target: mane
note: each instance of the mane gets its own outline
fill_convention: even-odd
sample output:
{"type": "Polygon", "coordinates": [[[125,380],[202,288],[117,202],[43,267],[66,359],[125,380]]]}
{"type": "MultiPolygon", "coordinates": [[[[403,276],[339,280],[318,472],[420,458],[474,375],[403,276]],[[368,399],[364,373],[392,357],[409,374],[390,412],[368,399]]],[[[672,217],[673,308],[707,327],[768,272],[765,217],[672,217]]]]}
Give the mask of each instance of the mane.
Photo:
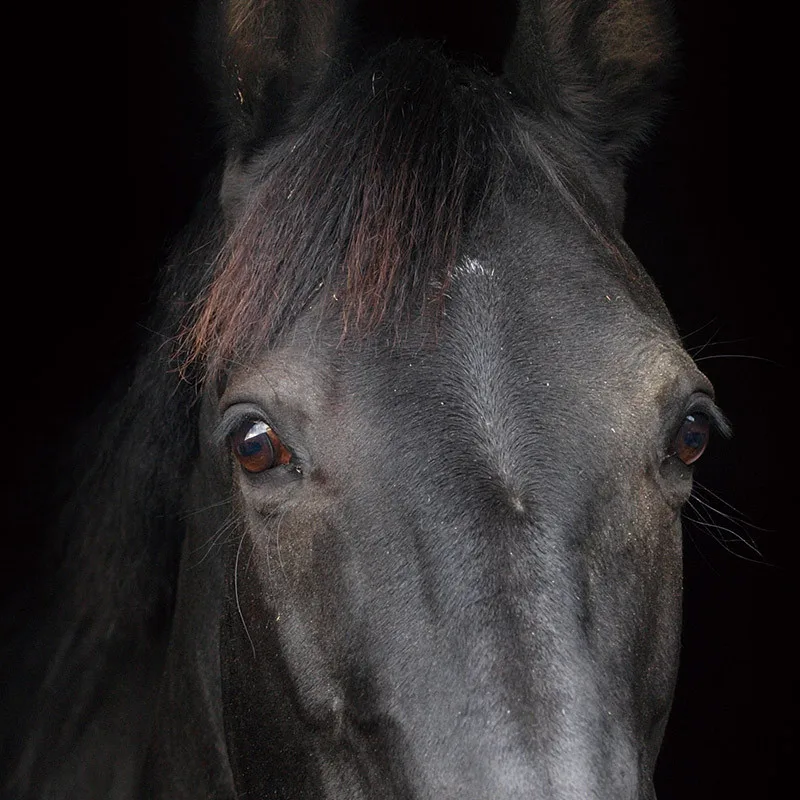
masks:
{"type": "Polygon", "coordinates": [[[514,126],[509,94],[496,79],[480,70],[448,60],[436,47],[419,42],[393,44],[333,90],[320,103],[310,102],[313,113],[301,113],[290,132],[253,159],[248,171],[255,187],[245,199],[217,261],[214,278],[188,321],[179,345],[186,364],[202,362],[206,374],[214,375],[229,361],[245,362],[289,326],[317,292],[340,310],[344,335],[362,335],[385,323],[398,325],[415,313],[436,313],[443,301],[465,238],[508,173],[514,126]]]}
{"type": "Polygon", "coordinates": [[[197,392],[176,374],[169,344],[180,308],[184,310],[206,276],[220,242],[215,202],[202,203],[194,226],[176,246],[172,262],[162,275],[161,300],[149,322],[150,340],[133,374],[124,376],[113,398],[76,431],[74,451],[66,456],[62,476],[83,475],[74,485],[68,478],[70,495],[49,537],[57,569],[46,575],[39,600],[42,606],[11,633],[0,655],[0,674],[11,681],[2,703],[7,723],[0,733],[0,763],[17,765],[0,779],[0,794],[20,797],[42,761],[57,771],[79,739],[105,682],[112,681],[120,664],[135,663],[138,657],[160,652],[171,620],[184,527],[182,512],[183,493],[196,453],[197,392]]]}

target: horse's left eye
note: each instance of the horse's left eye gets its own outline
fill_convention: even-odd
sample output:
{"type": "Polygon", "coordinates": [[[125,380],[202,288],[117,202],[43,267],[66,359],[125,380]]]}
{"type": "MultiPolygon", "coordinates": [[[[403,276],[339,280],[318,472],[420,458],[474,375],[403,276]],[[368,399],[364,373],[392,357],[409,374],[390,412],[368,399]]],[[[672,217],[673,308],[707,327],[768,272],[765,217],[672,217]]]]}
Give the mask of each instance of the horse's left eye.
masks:
{"type": "Polygon", "coordinates": [[[234,456],[245,471],[252,474],[260,473],[281,465],[288,464],[291,460],[291,453],[283,444],[272,428],[264,420],[248,419],[239,424],[230,437],[230,445],[234,456]]]}
{"type": "Polygon", "coordinates": [[[710,419],[706,414],[699,412],[693,412],[685,417],[672,442],[669,455],[676,455],[685,465],[690,465],[699,459],[705,450],[709,440],[711,427],[710,419]]]}

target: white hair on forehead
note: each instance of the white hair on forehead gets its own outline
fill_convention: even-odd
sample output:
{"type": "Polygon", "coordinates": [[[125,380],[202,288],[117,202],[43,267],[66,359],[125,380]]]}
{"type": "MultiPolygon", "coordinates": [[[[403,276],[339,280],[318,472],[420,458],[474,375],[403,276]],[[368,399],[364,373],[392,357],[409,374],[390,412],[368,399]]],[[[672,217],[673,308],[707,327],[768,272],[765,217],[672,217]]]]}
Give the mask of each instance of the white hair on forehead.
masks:
{"type": "Polygon", "coordinates": [[[466,257],[459,262],[455,270],[455,276],[461,276],[476,275],[490,277],[494,277],[494,269],[490,267],[486,267],[476,259],[470,257],[466,257]]]}

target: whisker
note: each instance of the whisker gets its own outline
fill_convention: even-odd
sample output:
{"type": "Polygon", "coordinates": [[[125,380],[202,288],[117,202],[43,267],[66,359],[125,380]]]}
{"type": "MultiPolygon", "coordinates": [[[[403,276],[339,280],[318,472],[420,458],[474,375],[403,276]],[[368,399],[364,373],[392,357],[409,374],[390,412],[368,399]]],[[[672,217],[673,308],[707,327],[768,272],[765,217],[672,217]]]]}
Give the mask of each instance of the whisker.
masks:
{"type": "Polygon", "coordinates": [[[276,527],[276,549],[279,563],[284,579],[288,581],[288,579],[280,548],[280,532],[281,526],[288,510],[286,508],[281,515],[276,527]]]}
{"type": "MultiPolygon", "coordinates": [[[[749,524],[746,520],[732,515],[716,507],[701,496],[703,492],[717,497],[709,488],[695,484],[695,491],[686,505],[698,516],[693,518],[684,512],[684,519],[704,528],[725,550],[741,559],[764,565],[769,565],[761,551],[753,539],[743,531],[736,529],[749,524]],[[732,544],[743,545],[757,555],[758,559],[749,557],[731,547],[732,544]],[[729,524],[719,524],[714,517],[725,519],[729,524]],[[729,538],[724,534],[729,534],[729,538]]],[[[739,515],[739,511],[726,503],[731,508],[739,515]]]]}
{"type": "MultiPolygon", "coordinates": [[[[703,500],[697,495],[694,500],[711,512],[718,515],[724,519],[728,520],[732,525],[742,526],[741,520],[731,516],[709,504],[703,500]]],[[[758,552],[758,549],[752,541],[752,537],[745,537],[745,533],[739,535],[743,542],[747,542],[750,547],[758,552]]],[[[758,555],[762,555],[760,551],[758,555]]]]}
{"type": "Polygon", "coordinates": [[[246,530],[241,537],[237,549],[234,566],[234,593],[238,612],[245,632],[251,647],[254,659],[257,658],[256,654],[256,650],[252,639],[242,610],[238,588],[238,574],[239,560],[243,543],[247,535],[246,530]]]}
{"type": "Polygon", "coordinates": [[[698,363],[714,359],[725,359],[730,358],[756,360],[774,365],[779,367],[784,366],[780,362],[761,356],[746,354],[713,354],[694,359],[697,364],[698,363]]]}
{"type": "Polygon", "coordinates": [[[739,338],[714,341],[709,340],[702,345],[695,347],[686,347],[687,352],[694,356],[709,346],[718,346],[734,344],[739,344],[753,341],[752,337],[737,337],[739,338]]]}
{"type": "MultiPolygon", "coordinates": [[[[218,544],[223,536],[237,525],[239,518],[239,514],[231,513],[206,542],[197,546],[189,553],[194,554],[204,547],[206,548],[205,552],[196,564],[191,565],[192,568],[197,567],[206,559],[218,544]]],[[[221,543],[223,545],[233,541],[233,539],[227,539],[221,543]]]]}
{"type": "MultiPolygon", "coordinates": [[[[730,520],[746,526],[755,530],[767,533],[772,533],[772,529],[758,526],[749,520],[746,515],[707,486],[702,484],[695,480],[694,485],[697,494],[706,494],[711,496],[715,502],[719,502],[727,507],[737,515],[737,517],[727,516],[730,520]]],[[[723,514],[722,510],[714,508],[718,513],[723,514]]]]}
{"type": "Polygon", "coordinates": [[[233,496],[231,495],[217,502],[188,511],[180,515],[179,520],[184,521],[193,516],[217,508],[219,508],[232,502],[233,496]]]}
{"type": "MultiPolygon", "coordinates": [[[[270,563],[269,560],[269,527],[278,515],[279,511],[273,511],[265,518],[259,534],[259,539],[266,539],[266,547],[264,548],[268,562],[268,568],[270,563]]],[[[245,566],[244,577],[247,576],[252,558],[255,551],[255,541],[254,546],[245,566]]],[[[281,519],[286,512],[281,512],[281,519]]],[[[271,584],[271,571],[269,576],[271,584]]]]}
{"type": "MultiPolygon", "coordinates": [[[[279,514],[278,529],[287,511],[285,510],[281,512],[275,511],[271,513],[265,518],[259,539],[266,541],[266,546],[262,548],[266,560],[267,568],[267,586],[273,587],[272,561],[269,532],[271,525],[279,514]]],[[[258,539],[254,539],[253,545],[244,568],[243,578],[247,576],[250,566],[258,544],[258,539]]]]}
{"type": "Polygon", "coordinates": [[[686,520],[705,527],[710,523],[710,519],[706,511],[702,507],[698,507],[695,502],[696,497],[690,497],[687,504],[689,508],[690,508],[698,515],[699,519],[694,519],[690,517],[684,512],[683,518],[686,520]]]}
{"type": "MultiPolygon", "coordinates": [[[[755,559],[738,552],[727,544],[732,541],[739,541],[739,539],[733,540],[728,540],[715,534],[713,538],[730,554],[741,560],[764,566],[766,565],[771,566],[770,564],[762,559],[755,559]]],[[[702,520],[692,518],[684,513],[684,519],[689,522],[708,528],[715,528],[720,526],[711,526],[706,522],[702,520]]]]}
{"type": "MultiPolygon", "coordinates": [[[[730,533],[733,538],[729,539],[724,539],[720,537],[715,537],[719,541],[740,542],[757,554],[759,556],[763,558],[763,555],[757,546],[753,542],[749,541],[733,529],[726,526],[717,524],[707,520],[693,520],[698,524],[704,525],[705,529],[730,533]]],[[[698,509],[693,506],[693,510],[699,513],[698,509]]]]}
{"type": "MultiPolygon", "coordinates": [[[[712,572],[718,575],[718,571],[714,564],[711,562],[698,543],[692,531],[692,526],[686,525],[682,525],[682,533],[689,538],[695,551],[702,559],[712,572]]],[[[685,522],[690,522],[696,525],[695,521],[687,517],[685,510],[682,515],[682,520],[685,522]]]]}
{"type": "Polygon", "coordinates": [[[714,340],[721,330],[718,326],[708,339],[700,346],[691,348],[687,347],[686,350],[692,355],[698,354],[704,350],[709,346],[713,344],[715,345],[718,344],[714,340]]]}
{"type": "MultiPolygon", "coordinates": [[[[717,321],[717,317],[715,316],[697,328],[686,334],[680,337],[683,342],[687,342],[690,338],[698,334],[705,329],[717,321]]],[[[718,327],[717,333],[719,329],[718,327]]]]}

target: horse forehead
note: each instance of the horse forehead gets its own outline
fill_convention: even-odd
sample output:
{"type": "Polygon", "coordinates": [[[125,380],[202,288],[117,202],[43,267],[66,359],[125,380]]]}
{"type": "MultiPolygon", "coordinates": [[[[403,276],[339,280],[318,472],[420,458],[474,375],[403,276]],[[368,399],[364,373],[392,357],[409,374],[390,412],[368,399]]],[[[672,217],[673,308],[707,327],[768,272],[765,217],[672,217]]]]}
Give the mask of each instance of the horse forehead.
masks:
{"type": "Polygon", "coordinates": [[[466,255],[454,269],[449,314],[461,318],[455,325],[461,329],[460,343],[468,349],[480,349],[486,340],[503,339],[509,354],[517,351],[513,363],[521,364],[520,350],[530,354],[529,362],[540,367],[573,366],[575,370],[588,377],[595,372],[616,376],[619,384],[635,373],[637,391],[654,396],[679,373],[695,369],[692,360],[683,348],[661,297],[651,280],[634,258],[627,266],[627,273],[620,273],[591,258],[580,260],[578,268],[568,269],[537,268],[537,263],[510,270],[492,260],[466,255]]]}
{"type": "Polygon", "coordinates": [[[559,297],[549,297],[548,286],[539,287],[544,296],[505,273],[503,264],[469,255],[459,261],[453,272],[451,297],[437,333],[418,336],[412,331],[405,340],[390,336],[352,342],[342,341],[337,320],[312,312],[301,318],[287,341],[266,351],[254,366],[239,370],[233,385],[236,392],[268,395],[270,402],[282,403],[301,396],[309,417],[332,411],[330,407],[347,405],[356,389],[396,394],[399,384],[413,384],[425,374],[428,382],[452,382],[468,392],[497,380],[496,390],[536,373],[549,389],[548,375],[572,381],[579,392],[596,395],[600,390],[623,395],[627,405],[645,405],[669,389],[679,374],[695,367],[672,332],[658,319],[652,319],[624,294],[564,282],[559,297]],[[398,382],[374,381],[377,371],[394,375],[398,382]],[[595,306],[595,314],[585,315],[589,305],[595,306]]]}
{"type": "Polygon", "coordinates": [[[534,390],[522,404],[543,403],[543,409],[579,396],[589,400],[585,407],[617,403],[620,414],[650,406],[673,385],[677,375],[694,367],[675,334],[671,320],[653,284],[632,255],[628,271],[613,270],[573,231],[550,220],[532,224],[529,235],[507,246],[467,252],[455,265],[444,313],[432,335],[424,319],[395,336],[378,334],[356,341],[343,340],[335,307],[322,303],[309,307],[280,345],[264,351],[256,365],[239,373],[234,385],[254,394],[269,394],[269,402],[294,404],[300,397],[308,418],[327,418],[348,406],[363,407],[364,398],[388,393],[395,409],[398,396],[409,398],[406,406],[426,406],[424,399],[414,399],[413,389],[424,385],[435,393],[446,382],[473,399],[473,405],[491,407],[504,417],[519,413],[521,388],[534,390]],[[535,381],[552,390],[548,399],[527,384],[535,381]],[[557,384],[571,386],[558,400],[557,384]]]}

